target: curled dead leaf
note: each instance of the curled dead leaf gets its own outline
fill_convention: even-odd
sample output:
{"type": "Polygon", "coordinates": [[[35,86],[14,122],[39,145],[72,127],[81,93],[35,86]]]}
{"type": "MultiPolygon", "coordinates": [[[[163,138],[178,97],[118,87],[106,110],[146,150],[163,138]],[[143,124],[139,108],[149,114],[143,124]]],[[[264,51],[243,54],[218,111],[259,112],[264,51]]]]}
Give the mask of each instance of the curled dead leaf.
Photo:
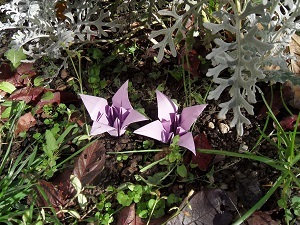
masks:
{"type": "Polygon", "coordinates": [[[57,211],[59,211],[60,208],[66,204],[66,199],[64,199],[64,198],[61,191],[54,186],[51,182],[43,181],[45,180],[40,180],[38,183],[41,189],[37,192],[38,194],[37,203],[39,207],[42,207],[49,206],[49,204],[57,211]],[[43,193],[40,192],[45,192],[43,193]]]}
{"type": "Polygon", "coordinates": [[[102,140],[96,140],[81,153],[74,166],[73,174],[81,181],[82,186],[84,186],[91,183],[95,178],[95,177],[99,175],[103,169],[105,164],[105,154],[106,150],[104,144],[102,140]]]}
{"type": "Polygon", "coordinates": [[[295,61],[293,58],[291,61],[291,70],[296,74],[300,74],[300,36],[296,34],[295,33],[292,37],[291,41],[289,45],[290,54],[294,56],[295,57],[295,61]]]}
{"type": "MultiPolygon", "coordinates": [[[[298,117],[297,115],[292,115],[294,116],[289,116],[282,119],[280,122],[281,127],[285,130],[294,130],[295,125],[298,117]]],[[[298,123],[298,128],[299,130],[300,126],[298,123]]]]}
{"type": "Polygon", "coordinates": [[[236,201],[230,197],[228,193],[220,189],[207,189],[200,191],[192,196],[192,197],[185,206],[182,206],[182,211],[178,215],[167,222],[167,225],[179,225],[177,224],[185,225],[192,224],[215,225],[227,225],[231,224],[233,216],[231,215],[230,211],[235,211],[235,208],[233,204],[236,201]]]}
{"type": "Polygon", "coordinates": [[[45,88],[43,87],[32,87],[28,86],[17,90],[7,99],[11,100],[20,101],[25,101],[26,103],[38,101],[41,97],[43,93],[45,88]]]}
{"type": "MultiPolygon", "coordinates": [[[[187,153],[184,160],[185,163],[189,163],[190,161],[195,164],[197,164],[199,169],[202,171],[207,171],[208,168],[211,164],[215,156],[213,155],[200,153],[196,151],[196,155],[192,154],[190,153],[192,152],[187,152],[187,153]]],[[[195,136],[194,139],[196,149],[212,149],[212,147],[209,142],[205,134],[203,133],[202,133],[195,136]]]]}
{"type": "Polygon", "coordinates": [[[129,206],[123,208],[119,214],[118,217],[117,225],[137,225],[136,220],[135,208],[135,204],[134,203],[129,206]]]}
{"type": "Polygon", "coordinates": [[[29,112],[25,114],[20,117],[17,123],[15,133],[17,135],[22,132],[24,132],[28,131],[28,129],[36,125],[36,119],[32,116],[31,112],[29,112]]]}
{"type": "Polygon", "coordinates": [[[179,59],[179,64],[182,64],[184,69],[185,70],[189,72],[194,76],[199,76],[198,68],[201,62],[200,63],[199,54],[193,49],[188,51],[184,48],[181,53],[182,54],[178,55],[179,59]]]}
{"type": "Polygon", "coordinates": [[[272,219],[270,213],[268,212],[254,212],[248,219],[247,221],[248,225],[278,225],[278,223],[272,219]]]}

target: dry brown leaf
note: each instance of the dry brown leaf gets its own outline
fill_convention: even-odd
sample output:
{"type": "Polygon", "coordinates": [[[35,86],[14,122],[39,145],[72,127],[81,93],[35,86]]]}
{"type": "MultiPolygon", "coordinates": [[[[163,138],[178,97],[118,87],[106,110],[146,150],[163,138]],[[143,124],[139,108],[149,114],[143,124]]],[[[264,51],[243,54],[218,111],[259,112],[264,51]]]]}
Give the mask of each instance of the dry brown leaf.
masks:
{"type": "Polygon", "coordinates": [[[28,87],[30,86],[19,89],[12,94],[8,99],[11,100],[20,101],[22,100],[26,102],[27,103],[34,101],[38,101],[41,97],[44,91],[44,87],[28,87]]]}
{"type": "Polygon", "coordinates": [[[134,203],[129,206],[123,208],[119,214],[118,217],[117,225],[136,225],[136,218],[135,209],[135,205],[134,203]]]}
{"type": "Polygon", "coordinates": [[[266,212],[256,212],[251,215],[251,216],[247,221],[248,225],[278,225],[278,223],[271,218],[270,213],[266,212]]]}
{"type": "Polygon", "coordinates": [[[65,17],[64,12],[67,7],[67,5],[65,1],[58,1],[55,6],[56,14],[56,16],[59,21],[63,21],[66,19],[66,15],[65,17]]]}
{"type": "Polygon", "coordinates": [[[291,68],[292,72],[293,72],[300,75],[300,36],[299,36],[296,34],[295,33],[292,37],[291,41],[289,46],[290,54],[295,57],[295,60],[291,60],[291,68]]]}
{"type": "MultiPolygon", "coordinates": [[[[145,225],[147,224],[147,220],[143,221],[141,218],[136,215],[135,210],[135,205],[134,203],[127,207],[125,207],[123,208],[118,215],[118,218],[117,225],[145,225]]],[[[153,219],[150,221],[149,225],[160,225],[165,223],[169,217],[169,215],[166,215],[161,218],[153,219]]]]}
{"type": "Polygon", "coordinates": [[[8,79],[12,78],[14,74],[12,70],[11,69],[10,64],[6,63],[2,63],[0,66],[0,71],[1,75],[0,78],[0,82],[5,81],[8,79]]]}
{"type": "Polygon", "coordinates": [[[20,117],[17,123],[15,133],[17,135],[22,132],[24,132],[28,131],[28,129],[36,125],[36,119],[32,116],[31,112],[29,112],[25,114],[20,117]]]}
{"type": "Polygon", "coordinates": [[[207,189],[198,192],[189,200],[189,204],[185,206],[179,214],[171,220],[167,222],[167,225],[179,225],[177,224],[186,225],[190,224],[209,225],[227,225],[231,224],[233,216],[228,212],[236,210],[233,205],[232,200],[224,190],[218,189],[207,189]]]}
{"type": "MultiPolygon", "coordinates": [[[[202,171],[207,171],[208,168],[212,161],[214,157],[214,155],[209,154],[205,154],[197,152],[196,151],[196,155],[193,154],[192,157],[192,163],[197,164],[199,169],[202,171]]],[[[200,133],[202,134],[199,134],[194,137],[195,147],[201,149],[212,149],[212,147],[204,133],[200,133]]]]}
{"type": "Polygon", "coordinates": [[[62,195],[61,191],[58,190],[52,183],[42,180],[41,179],[38,183],[43,190],[47,198],[47,199],[44,198],[42,192],[41,194],[39,190],[38,193],[38,197],[37,202],[39,207],[49,206],[48,202],[49,203],[50,203],[53,208],[57,211],[62,207],[60,206],[64,206],[66,202],[62,195]]]}
{"type": "Polygon", "coordinates": [[[7,99],[17,101],[22,101],[22,100],[34,106],[36,106],[36,113],[41,113],[44,105],[53,104],[67,103],[79,101],[77,95],[70,92],[59,91],[55,92],[54,91],[53,89],[49,89],[42,87],[32,87],[28,86],[17,90],[7,99]],[[47,92],[52,92],[54,96],[50,99],[43,99],[42,96],[47,92]]]}
{"type": "Polygon", "coordinates": [[[200,62],[199,58],[199,54],[193,49],[188,51],[188,53],[186,49],[183,49],[181,54],[179,56],[179,64],[182,64],[184,69],[194,76],[199,76],[198,68],[201,62],[200,62]],[[187,61],[188,59],[188,63],[187,61]]]}
{"type": "Polygon", "coordinates": [[[105,163],[105,154],[106,150],[104,146],[103,141],[99,140],[96,140],[82,152],[75,164],[74,167],[73,173],[81,182],[83,186],[84,186],[91,183],[97,175],[101,174],[99,173],[103,170],[105,163]]]}
{"type": "Polygon", "coordinates": [[[286,102],[291,106],[297,109],[300,109],[300,87],[299,85],[295,85],[290,81],[286,81],[283,85],[283,89],[282,93],[285,101],[286,102]]]}
{"type": "Polygon", "coordinates": [[[22,84],[27,85],[30,81],[32,77],[36,75],[36,72],[34,70],[33,63],[23,63],[17,68],[16,72],[17,72],[15,75],[15,79],[19,81],[17,82],[24,83],[22,84]]]}
{"type": "Polygon", "coordinates": [[[33,69],[33,64],[31,63],[23,63],[18,67],[16,71],[12,71],[10,65],[6,63],[3,63],[0,67],[0,74],[1,72],[0,82],[4,81],[8,82],[12,84],[16,87],[23,87],[29,83],[31,78],[36,75],[36,73],[33,69]]]}

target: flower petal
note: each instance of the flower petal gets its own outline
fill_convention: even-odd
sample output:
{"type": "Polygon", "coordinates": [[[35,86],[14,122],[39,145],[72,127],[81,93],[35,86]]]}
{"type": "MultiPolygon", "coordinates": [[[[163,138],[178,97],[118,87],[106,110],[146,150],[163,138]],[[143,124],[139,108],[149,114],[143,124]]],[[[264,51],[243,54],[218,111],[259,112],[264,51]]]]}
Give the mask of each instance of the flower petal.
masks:
{"type": "Polygon", "coordinates": [[[178,145],[186,148],[194,153],[194,155],[196,155],[195,146],[194,140],[191,132],[187,132],[187,133],[181,136],[180,136],[179,140],[178,145]]]}
{"type": "Polygon", "coordinates": [[[112,99],[112,105],[119,108],[122,107],[128,110],[128,109],[132,109],[132,107],[128,97],[128,79],[119,89],[115,94],[112,99]]]}
{"type": "Polygon", "coordinates": [[[160,91],[156,90],[157,101],[158,109],[158,118],[162,121],[163,119],[168,120],[170,120],[170,113],[177,113],[178,107],[173,101],[162,93],[160,91]]]}
{"type": "Polygon", "coordinates": [[[150,123],[134,131],[135,134],[137,134],[152,138],[162,142],[165,143],[166,140],[163,140],[164,129],[160,121],[158,120],[155,121],[150,123]]]}
{"type": "Polygon", "coordinates": [[[185,108],[182,111],[180,121],[181,119],[179,126],[186,130],[187,131],[189,130],[191,126],[197,119],[207,105],[208,104],[204,104],[200,105],[197,105],[185,108]]]}
{"type": "Polygon", "coordinates": [[[90,132],[90,135],[96,135],[104,133],[109,131],[116,130],[115,128],[110,126],[106,124],[101,123],[94,121],[90,132]]]}
{"type": "Polygon", "coordinates": [[[80,94],[79,96],[80,96],[91,118],[91,119],[95,121],[97,118],[99,112],[101,113],[105,113],[105,107],[108,104],[106,99],[89,95],[80,94]]]}
{"type": "MultiPolygon", "coordinates": [[[[110,117],[111,124],[114,129],[113,129],[107,132],[112,136],[114,136],[118,137],[122,135],[126,130],[126,126],[123,130],[121,127],[121,122],[118,116],[120,115],[117,115],[111,114],[111,119],[110,117]]],[[[115,108],[111,108],[114,112],[118,114],[120,112],[116,112],[115,108]]]]}
{"type": "Polygon", "coordinates": [[[123,128],[125,129],[121,129],[118,131],[117,129],[109,131],[108,132],[111,136],[115,136],[118,137],[124,134],[126,130],[127,127],[123,128]]]}
{"type": "Polygon", "coordinates": [[[121,125],[121,128],[126,127],[132,123],[138,122],[141,121],[147,120],[149,119],[137,111],[132,109],[132,111],[131,109],[128,115],[125,119],[121,125]]]}
{"type": "Polygon", "coordinates": [[[174,130],[170,130],[174,127],[171,125],[173,125],[171,121],[169,119],[168,121],[163,119],[161,122],[165,131],[165,132],[169,133],[173,131],[174,130]]]}

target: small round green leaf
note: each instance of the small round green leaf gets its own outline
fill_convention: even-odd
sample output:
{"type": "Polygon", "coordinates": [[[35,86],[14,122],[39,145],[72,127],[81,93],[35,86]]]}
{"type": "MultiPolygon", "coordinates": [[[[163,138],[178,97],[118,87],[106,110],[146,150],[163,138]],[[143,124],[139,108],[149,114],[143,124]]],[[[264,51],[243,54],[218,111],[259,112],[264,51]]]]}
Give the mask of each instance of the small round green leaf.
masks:
{"type": "Polygon", "coordinates": [[[187,176],[187,170],[185,166],[186,165],[181,164],[183,165],[177,166],[177,172],[179,175],[180,176],[184,178],[187,176]]]}

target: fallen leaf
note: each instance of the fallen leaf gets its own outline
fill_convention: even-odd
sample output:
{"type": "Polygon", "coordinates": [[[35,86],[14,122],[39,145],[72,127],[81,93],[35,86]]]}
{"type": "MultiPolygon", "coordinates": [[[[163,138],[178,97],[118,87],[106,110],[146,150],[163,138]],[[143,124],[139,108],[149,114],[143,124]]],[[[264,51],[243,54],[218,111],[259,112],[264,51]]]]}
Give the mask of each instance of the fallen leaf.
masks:
{"type": "Polygon", "coordinates": [[[297,109],[300,109],[300,87],[299,85],[295,85],[290,81],[288,81],[283,84],[283,95],[285,102],[289,104],[291,106],[297,109]]]}
{"type": "MultiPolygon", "coordinates": [[[[129,206],[123,208],[118,215],[118,220],[116,225],[146,225],[147,223],[147,219],[145,223],[141,218],[136,215],[135,210],[135,205],[134,203],[129,206]]],[[[162,218],[152,219],[148,225],[160,225],[167,221],[168,217],[169,218],[168,214],[167,216],[163,216],[162,218]]]]}
{"type": "Polygon", "coordinates": [[[53,208],[57,211],[59,211],[61,207],[65,205],[66,202],[61,193],[51,182],[43,181],[45,180],[40,180],[38,183],[44,192],[47,198],[45,198],[43,194],[39,191],[38,190],[38,194],[37,203],[39,207],[42,207],[49,206],[49,202],[53,208]]]}
{"type": "MultiPolygon", "coordinates": [[[[294,127],[296,123],[298,116],[296,115],[292,115],[294,116],[290,116],[286,117],[280,121],[280,123],[281,127],[285,130],[294,130],[294,127]]],[[[298,124],[298,129],[300,128],[300,124],[298,124]]]]}
{"type": "Polygon", "coordinates": [[[71,183],[70,177],[73,171],[71,168],[66,168],[63,172],[57,175],[55,173],[55,176],[51,178],[53,185],[58,188],[61,192],[64,199],[72,199],[76,193],[75,189],[71,183]]]}
{"type": "Polygon", "coordinates": [[[17,90],[8,98],[9,100],[22,101],[22,100],[26,102],[26,103],[33,102],[38,102],[40,99],[43,93],[45,88],[43,87],[32,87],[28,86],[17,90]]]}
{"type": "Polygon", "coordinates": [[[85,123],[84,120],[83,114],[78,111],[76,111],[72,113],[70,117],[70,122],[72,122],[76,123],[81,127],[83,127],[85,123]]]}
{"type": "Polygon", "coordinates": [[[187,53],[185,49],[183,49],[181,54],[179,56],[179,64],[182,64],[184,69],[194,76],[199,76],[198,68],[201,62],[200,62],[199,58],[199,54],[194,49],[190,50],[187,53]]]}
{"type": "Polygon", "coordinates": [[[15,78],[18,82],[23,84],[26,85],[29,83],[31,78],[36,75],[36,72],[34,70],[33,63],[23,63],[17,68],[15,76],[15,78]]]}
{"type": "MultiPolygon", "coordinates": [[[[282,97],[281,95],[281,91],[278,86],[273,89],[273,93],[271,93],[269,88],[268,86],[266,90],[264,90],[265,96],[265,98],[268,104],[272,110],[273,114],[276,116],[284,106],[283,105],[283,101],[286,103],[292,100],[294,95],[293,85],[288,81],[283,84],[282,89],[282,97]]],[[[257,117],[259,119],[264,119],[267,115],[268,109],[265,105],[261,106],[257,117]]]]}
{"type": "MultiPolygon", "coordinates": [[[[7,82],[13,85],[14,87],[18,87],[23,86],[23,84],[16,80],[15,76],[17,73],[12,71],[11,66],[7,63],[2,63],[0,67],[0,83],[5,82],[7,82]]],[[[4,90],[0,90],[0,96],[5,96],[7,92],[7,91],[4,90]]]]}
{"type": "Polygon", "coordinates": [[[235,208],[232,202],[232,199],[228,197],[227,193],[220,189],[207,189],[198,192],[188,201],[188,205],[185,205],[179,214],[175,217],[170,220],[165,224],[170,225],[179,225],[177,224],[186,225],[190,224],[205,225],[226,225],[231,224],[233,217],[229,211],[235,211],[235,208]]]}
{"type": "Polygon", "coordinates": [[[2,63],[0,66],[0,72],[1,76],[0,77],[0,81],[8,81],[6,80],[10,78],[13,77],[14,73],[11,68],[9,64],[7,63],[2,63]]]}
{"type": "Polygon", "coordinates": [[[51,104],[57,104],[57,105],[61,103],[61,94],[62,93],[58,92],[53,93],[48,90],[45,89],[43,93],[50,93],[52,94],[51,98],[43,98],[44,94],[42,95],[40,100],[37,102],[36,107],[36,113],[41,113],[42,111],[43,106],[51,104]]]}
{"type": "Polygon", "coordinates": [[[300,74],[300,40],[300,36],[296,34],[292,35],[291,41],[289,45],[290,54],[295,57],[295,60],[292,59],[291,62],[291,68],[292,72],[296,74],[300,74]]]}
{"type": "Polygon", "coordinates": [[[81,181],[82,185],[83,186],[84,186],[91,183],[97,175],[99,175],[102,170],[103,170],[105,163],[105,154],[106,150],[104,146],[103,141],[99,140],[96,140],[82,152],[75,164],[74,167],[73,174],[81,181]]]}
{"type": "Polygon", "coordinates": [[[123,208],[119,214],[118,217],[117,225],[143,225],[146,223],[143,223],[139,217],[136,216],[135,209],[135,205],[134,203],[129,206],[123,208]],[[140,223],[136,221],[137,218],[139,218],[140,223]]]}
{"type": "Polygon", "coordinates": [[[56,16],[59,21],[63,21],[66,19],[66,15],[65,17],[64,12],[67,7],[67,6],[66,2],[62,1],[59,1],[55,4],[56,16]]]}
{"type": "MultiPolygon", "coordinates": [[[[208,168],[212,161],[214,157],[214,155],[200,153],[196,151],[196,155],[192,155],[192,163],[197,164],[199,169],[202,171],[207,171],[208,168]]],[[[203,133],[202,133],[195,136],[194,139],[196,149],[212,149],[212,147],[209,142],[205,134],[203,133]]]]}
{"type": "Polygon", "coordinates": [[[51,98],[44,98],[42,95],[40,101],[36,103],[36,113],[41,113],[44,105],[52,104],[56,104],[57,105],[61,103],[68,103],[75,102],[79,101],[78,96],[70,92],[66,92],[62,91],[53,92],[54,90],[50,89],[44,89],[44,94],[48,92],[48,93],[51,92],[53,97],[51,98]]]}
{"type": "Polygon", "coordinates": [[[0,67],[0,72],[1,76],[0,78],[0,82],[3,81],[9,82],[15,86],[18,87],[23,87],[27,85],[30,81],[31,78],[36,75],[36,73],[33,69],[33,63],[23,63],[15,70],[17,71],[12,71],[10,65],[5,63],[3,63],[0,67]]]}
{"type": "Polygon", "coordinates": [[[28,129],[36,125],[36,119],[32,116],[31,112],[29,112],[25,114],[20,117],[17,123],[15,133],[17,135],[22,132],[24,132],[28,131],[28,129]]]}
{"type": "Polygon", "coordinates": [[[74,94],[69,92],[54,92],[54,90],[45,88],[43,87],[32,87],[29,86],[22,88],[15,91],[8,99],[11,100],[18,101],[22,101],[22,100],[31,105],[36,106],[36,113],[41,113],[44,105],[53,104],[67,103],[79,101],[78,97],[74,94]],[[52,94],[53,98],[43,98],[44,94],[48,92],[52,94]]]}
{"type": "Polygon", "coordinates": [[[259,212],[254,212],[247,220],[248,225],[278,225],[278,223],[272,219],[270,213],[268,212],[263,212],[257,211],[259,212]]]}

